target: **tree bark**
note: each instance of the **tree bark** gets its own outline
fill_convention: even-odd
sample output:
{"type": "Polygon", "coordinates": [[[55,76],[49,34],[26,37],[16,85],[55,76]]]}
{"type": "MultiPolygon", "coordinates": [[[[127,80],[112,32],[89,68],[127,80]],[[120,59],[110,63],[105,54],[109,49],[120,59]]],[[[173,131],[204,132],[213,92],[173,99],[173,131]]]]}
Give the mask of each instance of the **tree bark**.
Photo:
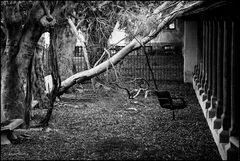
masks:
{"type": "Polygon", "coordinates": [[[23,102],[25,102],[25,122],[28,127],[30,123],[30,113],[32,97],[32,87],[31,78],[33,58],[35,50],[37,46],[37,43],[39,39],[43,32],[43,26],[37,25],[37,22],[31,22],[31,24],[29,24],[28,29],[21,39],[20,48],[20,49],[16,58],[18,68],[17,68],[19,80],[23,87],[23,88],[25,99],[23,102]]]}
{"type": "Polygon", "coordinates": [[[7,46],[5,50],[1,59],[1,65],[2,63],[1,70],[1,122],[11,119],[19,118],[24,119],[24,111],[25,107],[24,92],[22,88],[21,89],[22,84],[20,82],[17,70],[16,71],[17,66],[16,62],[13,57],[17,54],[17,50],[18,46],[7,46]]]}
{"type": "Polygon", "coordinates": [[[44,46],[41,46],[44,44],[38,44],[36,48],[35,53],[33,58],[32,79],[31,77],[32,83],[32,94],[33,100],[37,100],[38,102],[38,106],[40,109],[44,109],[48,108],[49,104],[49,100],[46,95],[45,90],[46,90],[45,87],[44,73],[43,66],[44,50],[44,46]]]}
{"type": "Polygon", "coordinates": [[[36,126],[41,126],[45,127],[48,126],[49,121],[51,117],[54,106],[54,103],[56,99],[57,95],[59,91],[60,85],[61,84],[59,71],[58,64],[57,50],[56,46],[57,42],[56,40],[57,38],[58,30],[54,29],[50,29],[50,38],[49,55],[50,60],[49,64],[50,64],[49,68],[51,73],[53,85],[53,87],[50,93],[49,94],[49,103],[50,107],[48,109],[47,113],[45,117],[40,123],[41,124],[36,126]]]}
{"type": "Polygon", "coordinates": [[[13,6],[6,6],[5,10],[3,12],[3,17],[5,20],[6,45],[4,50],[1,54],[1,122],[8,120],[6,119],[17,118],[23,118],[24,114],[24,107],[21,102],[17,102],[18,98],[22,98],[23,96],[21,94],[21,89],[17,88],[19,89],[17,89],[13,87],[19,86],[19,79],[17,76],[17,71],[15,70],[17,66],[14,57],[16,57],[17,53],[18,53],[19,45],[18,43],[21,38],[21,18],[20,13],[16,12],[18,13],[13,14],[11,13],[14,8],[13,6]],[[17,109],[16,110],[13,108],[17,107],[17,109]],[[19,93],[19,95],[16,94],[19,93]]]}
{"type": "Polygon", "coordinates": [[[25,21],[21,15],[19,10],[16,11],[16,6],[11,5],[6,7],[3,13],[4,22],[6,23],[6,27],[7,33],[6,47],[4,51],[2,62],[1,85],[1,111],[3,118],[1,118],[1,122],[6,120],[19,118],[25,120],[26,127],[28,127],[30,119],[30,110],[32,97],[31,90],[31,69],[34,52],[38,41],[44,30],[44,26],[40,22],[45,13],[42,8],[37,1],[30,10],[28,19],[25,21]],[[26,22],[23,26],[22,22],[26,22]]]}
{"type": "Polygon", "coordinates": [[[58,61],[60,75],[63,80],[69,77],[74,74],[73,71],[73,60],[75,48],[77,40],[75,36],[71,31],[70,25],[66,24],[61,26],[56,26],[56,29],[58,33],[57,35],[56,42],[56,47],[58,55],[59,60],[58,61]]]}

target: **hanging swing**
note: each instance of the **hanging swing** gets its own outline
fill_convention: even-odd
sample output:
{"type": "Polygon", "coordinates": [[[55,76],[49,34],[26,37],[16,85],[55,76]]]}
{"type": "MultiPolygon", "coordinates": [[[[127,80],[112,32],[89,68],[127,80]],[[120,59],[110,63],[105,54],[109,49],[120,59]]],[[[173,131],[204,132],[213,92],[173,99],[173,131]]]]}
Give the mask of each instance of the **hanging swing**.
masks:
{"type": "Polygon", "coordinates": [[[164,108],[172,110],[172,120],[175,120],[175,115],[174,110],[178,109],[182,109],[187,107],[186,103],[184,99],[180,97],[171,97],[171,96],[170,92],[165,90],[166,91],[159,91],[156,82],[152,68],[151,68],[148,56],[145,50],[145,45],[140,42],[140,41],[135,38],[139,43],[142,46],[143,52],[146,57],[147,63],[154,83],[155,89],[153,92],[158,98],[159,103],[162,108],[164,108]]]}

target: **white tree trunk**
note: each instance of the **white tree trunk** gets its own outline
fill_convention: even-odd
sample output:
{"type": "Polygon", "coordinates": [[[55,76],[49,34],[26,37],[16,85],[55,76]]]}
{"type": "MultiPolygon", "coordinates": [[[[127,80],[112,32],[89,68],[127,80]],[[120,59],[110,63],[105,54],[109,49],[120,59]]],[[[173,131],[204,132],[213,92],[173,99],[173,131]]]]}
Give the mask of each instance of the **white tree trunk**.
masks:
{"type": "MultiPolygon", "coordinates": [[[[70,18],[68,18],[68,22],[70,26],[71,27],[74,34],[80,42],[81,45],[83,50],[82,49],[84,57],[84,58],[87,65],[87,68],[88,70],[91,69],[91,68],[88,55],[85,43],[85,40],[79,36],[78,32],[74,24],[70,18]]],[[[95,92],[95,82],[93,78],[91,80],[93,89],[95,92]]]]}

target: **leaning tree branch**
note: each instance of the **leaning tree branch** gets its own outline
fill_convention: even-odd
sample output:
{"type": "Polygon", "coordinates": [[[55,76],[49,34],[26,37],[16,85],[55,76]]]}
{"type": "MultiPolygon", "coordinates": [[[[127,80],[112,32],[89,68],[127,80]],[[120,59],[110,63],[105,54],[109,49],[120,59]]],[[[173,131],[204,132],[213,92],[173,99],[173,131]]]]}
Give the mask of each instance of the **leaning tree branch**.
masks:
{"type": "Polygon", "coordinates": [[[169,15],[170,16],[166,16],[162,21],[161,20],[155,31],[151,33],[147,36],[138,38],[139,42],[135,39],[132,40],[129,44],[124,47],[117,53],[108,60],[88,70],[83,71],[75,74],[71,76],[65,80],[61,82],[61,86],[60,90],[58,94],[61,95],[68,89],[72,86],[77,82],[82,82],[86,80],[88,80],[106,71],[106,69],[107,69],[113,65],[111,64],[115,65],[128,55],[131,51],[135,50],[141,47],[141,45],[139,44],[146,44],[158,35],[164,27],[177,17],[181,15],[185,12],[195,7],[200,5],[203,1],[196,1],[195,3],[187,4],[185,4],[181,2],[179,2],[169,15]]]}

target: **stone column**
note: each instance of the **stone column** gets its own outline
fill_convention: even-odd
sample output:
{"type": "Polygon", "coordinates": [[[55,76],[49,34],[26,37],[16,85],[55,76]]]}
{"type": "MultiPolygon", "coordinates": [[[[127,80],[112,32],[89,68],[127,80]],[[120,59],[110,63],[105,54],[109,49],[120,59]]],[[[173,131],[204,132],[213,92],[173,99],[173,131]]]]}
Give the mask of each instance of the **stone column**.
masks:
{"type": "Polygon", "coordinates": [[[225,22],[224,20],[224,44],[223,63],[223,113],[221,117],[222,119],[222,127],[220,133],[219,140],[220,138],[220,143],[228,143],[229,141],[229,130],[231,123],[231,39],[232,35],[231,28],[232,30],[231,21],[228,17],[225,22]]]}
{"type": "Polygon", "coordinates": [[[198,26],[197,21],[185,21],[184,26],[184,31],[185,29],[184,36],[184,82],[192,82],[192,75],[194,67],[197,63],[198,43],[198,39],[197,34],[198,26]]]}
{"type": "Polygon", "coordinates": [[[238,63],[240,62],[240,58],[239,53],[240,53],[240,49],[239,45],[240,39],[239,34],[240,36],[240,31],[239,18],[232,22],[232,44],[231,49],[232,47],[231,58],[231,84],[231,119],[230,138],[230,142],[226,149],[227,149],[227,159],[230,160],[234,160],[238,158],[239,160],[239,153],[238,155],[239,147],[239,123],[240,121],[238,116],[239,112],[239,101],[236,100],[239,98],[237,98],[239,90],[239,77],[237,77],[237,74],[239,67],[238,63]]]}
{"type": "Polygon", "coordinates": [[[205,101],[207,98],[208,80],[208,76],[209,78],[208,73],[208,62],[209,48],[209,44],[210,32],[209,28],[210,30],[209,25],[210,24],[209,21],[210,23],[209,19],[206,23],[206,41],[205,54],[205,58],[204,71],[205,75],[204,88],[204,92],[202,97],[202,101],[205,101]]]}
{"type": "Polygon", "coordinates": [[[213,40],[212,47],[213,45],[212,52],[212,61],[211,65],[212,71],[212,97],[209,99],[211,99],[211,103],[210,108],[208,113],[208,117],[211,118],[213,118],[215,116],[216,112],[216,107],[215,109],[216,103],[216,101],[217,97],[216,99],[217,89],[217,49],[218,45],[217,47],[218,33],[217,35],[218,31],[218,28],[217,23],[215,18],[213,21],[213,38],[212,42],[213,40]]]}
{"type": "Polygon", "coordinates": [[[208,54],[208,58],[207,56],[208,62],[208,67],[207,72],[208,78],[207,97],[207,101],[205,107],[206,109],[210,108],[211,103],[212,87],[212,63],[213,47],[213,21],[214,20],[210,19],[209,24],[209,40],[208,45],[209,43],[208,54]]]}
{"type": "Polygon", "coordinates": [[[239,107],[240,107],[238,99],[240,98],[236,97],[240,95],[238,94],[239,90],[239,84],[240,80],[238,76],[237,75],[239,69],[240,55],[240,49],[239,45],[240,39],[239,34],[240,36],[240,27],[239,18],[235,21],[233,22],[232,27],[232,44],[231,63],[231,67],[232,65],[231,72],[231,108],[232,112],[231,113],[231,136],[239,136],[239,123],[240,121],[238,116],[236,115],[239,114],[239,107]]]}
{"type": "Polygon", "coordinates": [[[199,95],[203,95],[202,94],[204,91],[205,74],[205,63],[206,49],[205,51],[206,47],[206,21],[203,20],[202,23],[202,54],[203,56],[202,60],[202,64],[200,74],[200,81],[198,85],[197,84],[199,91],[199,95]]]}
{"type": "Polygon", "coordinates": [[[203,42],[202,37],[203,39],[202,34],[202,20],[200,21],[198,21],[198,28],[197,32],[198,38],[198,43],[197,47],[198,45],[197,56],[197,65],[195,66],[195,70],[194,74],[195,73],[193,78],[195,82],[195,88],[196,86],[198,90],[201,87],[199,86],[198,86],[200,82],[201,65],[202,63],[202,40],[203,42]]]}
{"type": "Polygon", "coordinates": [[[218,33],[216,34],[218,35],[217,42],[217,94],[216,111],[216,115],[213,120],[213,128],[216,129],[220,129],[221,127],[221,117],[223,110],[223,46],[224,36],[223,38],[224,32],[224,26],[223,28],[224,21],[221,17],[217,22],[218,33]]]}

